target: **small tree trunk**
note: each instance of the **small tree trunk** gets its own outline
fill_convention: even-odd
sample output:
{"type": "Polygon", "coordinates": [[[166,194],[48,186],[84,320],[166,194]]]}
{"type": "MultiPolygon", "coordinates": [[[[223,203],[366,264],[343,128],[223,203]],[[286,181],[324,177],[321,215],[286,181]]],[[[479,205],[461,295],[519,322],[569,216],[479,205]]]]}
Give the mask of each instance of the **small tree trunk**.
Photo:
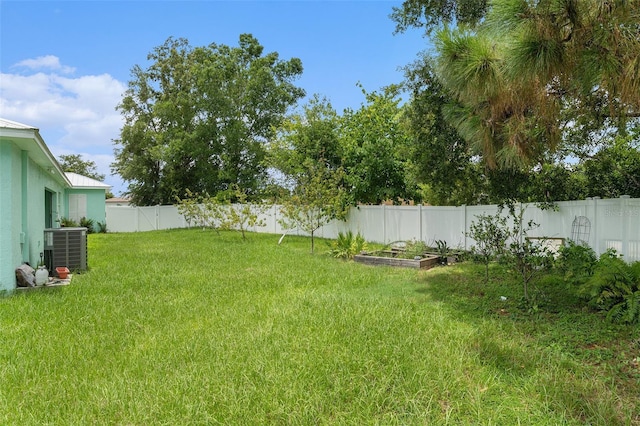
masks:
{"type": "Polygon", "coordinates": [[[314,232],[312,229],[311,234],[311,252],[313,255],[314,251],[314,232]]]}

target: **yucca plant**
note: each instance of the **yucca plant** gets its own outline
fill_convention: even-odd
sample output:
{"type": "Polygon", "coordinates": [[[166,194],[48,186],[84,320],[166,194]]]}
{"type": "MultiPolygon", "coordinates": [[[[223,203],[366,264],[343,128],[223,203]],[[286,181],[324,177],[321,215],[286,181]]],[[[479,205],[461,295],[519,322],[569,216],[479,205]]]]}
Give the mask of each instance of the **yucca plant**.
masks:
{"type": "Polygon", "coordinates": [[[94,225],[95,221],[94,220],[90,218],[82,217],[79,222],[79,226],[87,228],[87,233],[91,234],[92,233],[94,232],[94,225]]]}
{"type": "Polygon", "coordinates": [[[339,232],[336,240],[331,243],[331,248],[330,252],[333,257],[347,259],[352,259],[357,254],[366,249],[366,242],[363,236],[358,232],[355,236],[352,231],[348,231],[345,233],[339,232]]]}

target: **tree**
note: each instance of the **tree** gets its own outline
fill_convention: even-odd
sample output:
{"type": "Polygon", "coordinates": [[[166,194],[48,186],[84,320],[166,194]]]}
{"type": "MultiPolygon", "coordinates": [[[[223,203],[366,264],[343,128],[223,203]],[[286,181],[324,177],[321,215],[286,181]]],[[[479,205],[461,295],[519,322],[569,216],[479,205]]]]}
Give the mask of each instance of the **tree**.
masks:
{"type": "Polygon", "coordinates": [[[314,161],[308,158],[304,163],[305,173],[299,175],[297,185],[293,190],[292,195],[283,201],[281,210],[283,217],[280,223],[286,228],[298,227],[305,232],[309,233],[311,237],[311,253],[314,253],[314,240],[315,232],[323,226],[335,219],[345,219],[348,212],[348,206],[346,202],[346,191],[341,185],[344,178],[344,172],[340,167],[336,170],[328,169],[322,161],[314,161]]]}
{"type": "Polygon", "coordinates": [[[489,264],[505,251],[507,239],[509,238],[509,231],[506,221],[506,217],[501,215],[500,211],[493,215],[489,215],[481,214],[476,216],[476,220],[472,221],[470,225],[470,229],[467,235],[475,241],[472,251],[477,258],[485,265],[485,285],[489,279],[489,264]]]}
{"type": "Polygon", "coordinates": [[[409,148],[409,139],[406,127],[402,117],[402,110],[399,97],[400,87],[393,85],[384,88],[382,93],[362,91],[367,101],[357,110],[345,110],[342,120],[341,133],[346,179],[353,203],[377,204],[389,200],[396,202],[415,198],[415,189],[407,186],[409,148]]]}
{"type": "Polygon", "coordinates": [[[251,227],[260,226],[265,226],[266,223],[263,217],[269,207],[267,204],[259,203],[249,203],[246,191],[234,185],[223,198],[221,203],[217,204],[216,214],[215,216],[219,217],[221,229],[236,230],[241,232],[242,239],[246,241],[246,233],[251,227]]]}
{"type": "Polygon", "coordinates": [[[89,177],[98,181],[104,181],[105,175],[97,172],[97,167],[95,162],[90,160],[83,160],[82,155],[74,154],[69,154],[67,155],[60,155],[58,158],[59,163],[64,172],[70,172],[89,177]]]}
{"type": "Polygon", "coordinates": [[[433,69],[433,60],[424,54],[420,59],[405,68],[405,87],[410,90],[411,97],[404,111],[404,117],[411,142],[409,152],[411,179],[422,187],[421,198],[429,204],[438,205],[480,204],[487,201],[484,176],[478,162],[473,160],[468,144],[446,120],[444,114],[444,109],[451,99],[437,79],[433,69]]]}
{"type": "Polygon", "coordinates": [[[474,25],[481,21],[485,14],[488,6],[487,0],[404,0],[401,7],[394,7],[391,17],[396,23],[396,32],[402,32],[406,30],[410,27],[415,27],[424,28],[427,35],[444,24],[449,24],[454,23],[466,25],[474,25]]]}
{"type": "Polygon", "coordinates": [[[563,126],[569,124],[560,120],[562,109],[574,104],[572,121],[581,113],[592,114],[591,110],[583,106],[598,104],[598,112],[606,111],[620,123],[640,113],[640,28],[639,19],[640,1],[617,2],[548,0],[535,2],[523,0],[497,0],[492,3],[485,20],[472,31],[464,27],[439,31],[437,39],[437,75],[454,100],[448,109],[447,118],[491,167],[531,165],[538,162],[561,142],[563,126]]]}
{"type": "Polygon", "coordinates": [[[327,99],[314,94],[312,99],[302,107],[302,111],[289,117],[283,122],[275,140],[269,146],[268,163],[283,174],[292,186],[297,185],[299,177],[308,171],[305,165],[308,160],[324,165],[328,170],[337,170],[342,164],[342,148],[340,138],[340,118],[327,99]]]}
{"type": "MultiPolygon", "coordinates": [[[[97,167],[94,161],[88,160],[83,160],[82,156],[77,154],[70,154],[66,155],[60,155],[58,158],[59,163],[64,172],[71,172],[88,177],[89,177],[98,181],[104,181],[106,176],[97,172],[97,167]]],[[[105,198],[112,198],[114,194],[110,191],[105,191],[105,198]]]]}
{"type": "Polygon", "coordinates": [[[195,193],[208,193],[214,195],[235,185],[243,188],[254,198],[267,178],[264,164],[265,144],[273,135],[289,107],[304,95],[304,91],[294,85],[293,81],[303,72],[300,59],[281,60],[276,52],[263,54],[263,48],[252,35],[241,34],[238,47],[213,44],[203,47],[192,48],[186,39],[169,39],[147,56],[152,65],[145,69],[137,65],[132,70],[133,78],[118,107],[126,120],[115,148],[116,159],[111,168],[129,182],[128,192],[134,204],[142,205],[171,203],[175,197],[189,189],[195,193]]]}
{"type": "Polygon", "coordinates": [[[582,163],[586,180],[587,196],[597,196],[605,198],[615,198],[625,194],[634,197],[640,197],[640,128],[638,128],[637,134],[633,136],[622,136],[616,137],[608,144],[582,163]]]}

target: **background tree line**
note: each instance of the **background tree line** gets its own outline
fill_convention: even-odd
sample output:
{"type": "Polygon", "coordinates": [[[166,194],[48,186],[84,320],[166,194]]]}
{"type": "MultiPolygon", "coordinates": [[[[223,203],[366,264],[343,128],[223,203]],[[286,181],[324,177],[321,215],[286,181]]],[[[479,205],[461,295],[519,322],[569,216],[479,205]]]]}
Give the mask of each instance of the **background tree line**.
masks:
{"type": "Polygon", "coordinates": [[[241,34],[237,48],[216,44],[193,48],[187,40],[171,38],[149,54],[149,68],[133,67],[129,88],[118,107],[125,118],[112,169],[129,182],[128,194],[136,205],[167,204],[189,191],[213,195],[237,185],[252,199],[300,197],[305,186],[333,186],[339,205],[409,201],[441,204],[501,203],[507,200],[550,202],[596,196],[607,198],[626,194],[640,198],[640,5],[638,1],[614,2],[559,0],[528,1],[524,0],[408,0],[390,12],[399,32],[411,27],[422,27],[435,48],[405,67],[405,81],[369,92],[362,88],[363,102],[359,108],[337,112],[321,94],[298,106],[306,92],[293,84],[303,71],[300,59],[281,60],[276,52],[266,53],[254,36],[241,34]]]}

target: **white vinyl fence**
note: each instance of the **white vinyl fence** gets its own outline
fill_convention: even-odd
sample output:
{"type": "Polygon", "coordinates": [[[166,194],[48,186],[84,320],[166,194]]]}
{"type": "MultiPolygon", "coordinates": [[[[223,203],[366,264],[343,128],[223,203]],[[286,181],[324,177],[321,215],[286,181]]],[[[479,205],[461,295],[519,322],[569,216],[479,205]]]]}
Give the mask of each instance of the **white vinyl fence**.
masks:
{"type": "MultiPolygon", "coordinates": [[[[318,237],[335,238],[339,232],[350,230],[361,233],[368,241],[386,243],[397,241],[418,240],[431,245],[437,240],[445,240],[450,247],[469,249],[475,241],[465,236],[472,222],[481,214],[495,214],[498,208],[494,205],[480,206],[440,207],[436,206],[360,206],[352,208],[346,222],[334,222],[323,227],[317,233],[318,237]]],[[[542,210],[532,204],[525,205],[524,222],[532,220],[541,226],[527,234],[531,237],[579,239],[590,245],[598,254],[613,247],[629,261],[640,260],[640,198],[621,197],[617,199],[591,199],[558,203],[558,211],[542,210]]],[[[107,228],[109,232],[135,232],[187,227],[187,223],[174,206],[156,206],[146,207],[106,206],[107,228]]],[[[256,232],[279,234],[286,232],[278,222],[280,215],[279,206],[272,206],[263,216],[265,226],[251,229],[256,232]]],[[[298,230],[289,230],[289,234],[306,235],[298,230]]]]}

